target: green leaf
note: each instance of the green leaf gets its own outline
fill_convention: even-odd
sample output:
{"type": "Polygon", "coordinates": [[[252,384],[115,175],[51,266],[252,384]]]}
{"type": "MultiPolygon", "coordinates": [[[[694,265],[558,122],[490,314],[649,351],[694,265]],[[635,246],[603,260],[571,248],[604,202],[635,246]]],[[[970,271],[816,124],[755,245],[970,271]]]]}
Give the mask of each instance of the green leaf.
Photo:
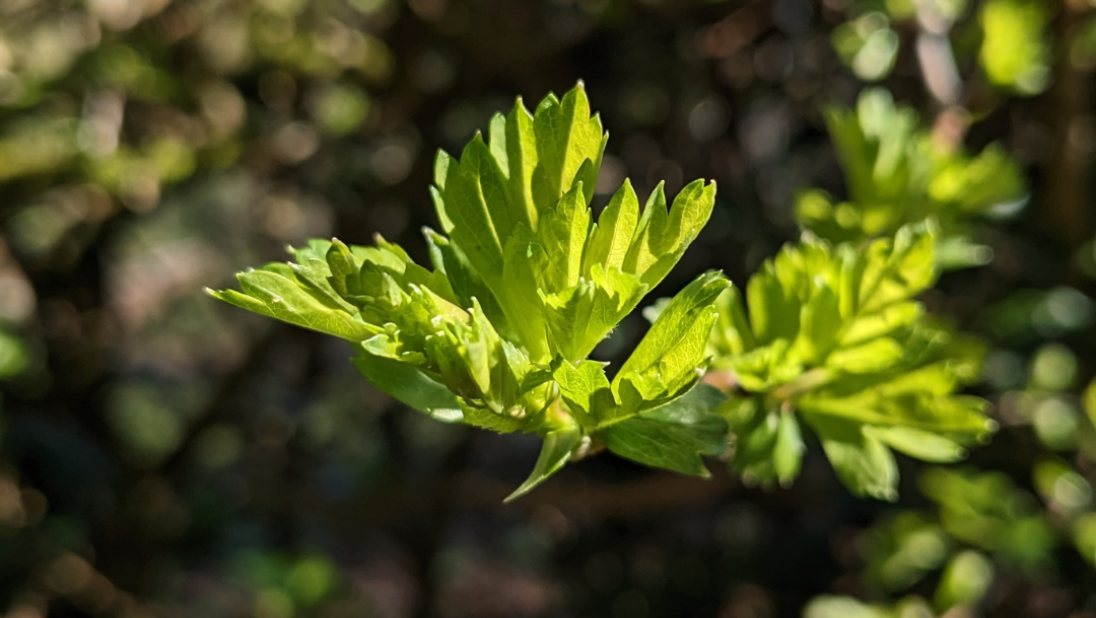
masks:
{"type": "Polygon", "coordinates": [[[309,294],[328,307],[351,314],[356,312],[355,306],[345,300],[345,289],[342,294],[335,290],[330,279],[332,275],[327,259],[327,255],[332,246],[332,242],[319,239],[313,239],[308,242],[307,246],[299,248],[287,247],[287,251],[293,256],[296,263],[288,264],[293,272],[293,278],[305,288],[309,294]]]}
{"type": "Polygon", "coordinates": [[[805,447],[801,434],[799,423],[794,414],[781,413],[773,453],[773,465],[777,478],[783,486],[789,486],[798,475],[801,467],[802,457],[805,447]]]}
{"type": "Polygon", "coordinates": [[[1056,533],[1040,508],[1038,500],[1028,492],[1017,487],[1008,476],[1000,472],[986,472],[970,469],[929,468],[922,473],[920,480],[921,491],[924,496],[937,504],[940,520],[948,534],[965,543],[994,553],[1006,564],[1019,566],[1029,571],[1043,571],[1053,564],[1053,550],[1058,543],[1056,533]]]}
{"type": "Polygon", "coordinates": [[[982,27],[983,37],[979,58],[986,75],[993,84],[1026,96],[1042,93],[1049,81],[1050,65],[1053,52],[1047,38],[1047,30],[1053,15],[1043,4],[1030,0],[989,0],[980,6],[979,21],[982,27]]]}
{"type": "Polygon", "coordinates": [[[583,253],[590,226],[590,212],[586,206],[582,191],[582,183],[579,182],[556,202],[555,206],[545,210],[542,216],[537,234],[539,244],[550,258],[541,272],[538,281],[541,292],[545,294],[556,293],[576,285],[582,273],[583,253]]]}
{"type": "Polygon", "coordinates": [[[725,399],[719,391],[702,383],[673,402],[610,426],[597,434],[609,450],[618,455],[645,465],[703,477],[711,476],[702,461],[701,456],[719,454],[726,446],[728,424],[720,417],[710,412],[725,399]]]}
{"type": "Polygon", "coordinates": [[[597,116],[590,117],[590,108],[583,85],[579,83],[560,100],[550,95],[541,102],[534,115],[533,126],[536,142],[538,163],[532,178],[532,194],[539,213],[553,206],[560,197],[569,191],[580,181],[587,187],[586,202],[592,196],[605,145],[605,139],[600,120],[597,116]]]}
{"type": "Polygon", "coordinates": [[[889,334],[898,329],[909,326],[917,322],[924,314],[923,307],[918,303],[910,301],[901,301],[883,308],[877,312],[858,316],[850,322],[841,332],[840,343],[844,346],[855,346],[889,334]]]}
{"type": "Polygon", "coordinates": [[[497,329],[504,330],[509,327],[504,312],[493,294],[476,272],[462,251],[446,238],[428,228],[424,228],[423,233],[427,241],[432,262],[437,270],[446,277],[461,308],[467,309],[473,307],[473,298],[483,306],[485,314],[497,329]]]}
{"type": "Polygon", "coordinates": [[[977,397],[949,396],[932,396],[922,392],[902,393],[892,393],[886,384],[879,384],[874,389],[868,388],[848,397],[827,397],[824,389],[818,395],[805,396],[797,402],[798,410],[813,415],[823,415],[871,425],[889,426],[896,425],[956,436],[964,436],[963,442],[974,442],[992,430],[993,424],[985,418],[985,402],[977,397]]]}
{"type": "Polygon", "coordinates": [[[880,310],[893,303],[906,300],[931,286],[937,278],[934,255],[935,237],[934,226],[928,222],[904,227],[895,235],[893,242],[877,241],[868,246],[868,258],[864,261],[858,303],[858,310],[861,314],[880,310]]]}
{"type": "Polygon", "coordinates": [[[510,213],[509,206],[498,207],[499,201],[505,202],[500,173],[481,138],[477,136],[465,149],[459,162],[439,151],[438,160],[448,162],[435,168],[444,167],[446,173],[444,184],[436,178],[439,195],[436,205],[444,228],[454,242],[458,245],[481,276],[488,282],[501,276],[504,238],[496,228],[494,218],[498,217],[503,224],[512,224],[510,218],[497,213],[510,213]]]}
{"type": "Polygon", "coordinates": [[[561,469],[566,463],[574,451],[582,442],[582,435],[580,429],[573,427],[565,427],[547,433],[544,437],[544,443],[534,469],[526,481],[507,497],[504,501],[510,502],[524,495],[561,469]]]}
{"type": "Polygon", "coordinates": [[[207,293],[214,297],[239,307],[292,324],[355,342],[364,340],[376,333],[357,317],[339,309],[335,309],[323,303],[300,286],[296,281],[269,270],[252,270],[236,275],[242,291],[228,290],[216,291],[207,289],[207,293]]]}
{"type": "Polygon", "coordinates": [[[544,264],[549,258],[531,230],[523,225],[519,225],[507,243],[503,271],[503,280],[505,284],[500,291],[499,299],[511,325],[520,336],[520,341],[535,360],[546,361],[550,355],[549,345],[546,334],[545,316],[541,308],[543,302],[538,285],[538,274],[544,269],[544,264]]]}
{"type": "Polygon", "coordinates": [[[755,346],[754,335],[746,316],[742,300],[742,295],[733,284],[718,297],[716,304],[718,315],[717,323],[713,329],[710,344],[710,353],[717,357],[717,367],[720,358],[741,355],[752,350],[755,346]]]}
{"type": "MultiPolygon", "coordinates": [[[[973,157],[959,149],[942,146],[930,128],[921,125],[914,109],[896,105],[887,90],[869,89],[863,92],[854,111],[833,107],[826,112],[826,121],[850,191],[847,201],[835,200],[820,190],[806,190],[796,197],[796,213],[801,227],[831,242],[858,242],[892,235],[905,225],[933,218],[942,229],[936,240],[956,248],[967,246],[966,256],[941,252],[940,266],[953,268],[982,263],[989,258],[983,249],[970,250],[969,236],[973,219],[1001,204],[1021,202],[1026,192],[1021,168],[995,144],[973,157]]],[[[1009,7],[1032,4],[1026,0],[995,0],[990,13],[1009,7]]],[[[1006,9],[999,14],[1020,14],[1006,9]]]]}
{"type": "Polygon", "coordinates": [[[798,420],[789,410],[766,409],[757,397],[732,397],[719,408],[719,412],[728,422],[732,433],[735,437],[732,464],[742,475],[747,484],[759,483],[768,488],[777,482],[787,487],[799,474],[804,446],[798,420]]]}
{"type": "Polygon", "coordinates": [[[533,175],[538,163],[537,146],[532,116],[519,98],[506,120],[505,126],[507,165],[503,167],[508,169],[508,181],[511,199],[525,210],[532,229],[536,229],[538,222],[538,211],[533,194],[533,175]]]}
{"type": "Polygon", "coordinates": [[[945,568],[935,593],[935,602],[940,609],[958,606],[970,607],[980,602],[993,583],[995,571],[993,563],[988,557],[974,550],[965,550],[955,555],[945,568]]]}
{"type": "MultiPolygon", "coordinates": [[[[617,379],[630,373],[641,373],[663,362],[673,351],[694,352],[695,346],[694,337],[702,333],[705,341],[709,334],[702,326],[697,329],[696,325],[706,322],[709,331],[715,316],[713,306],[717,297],[730,285],[720,273],[708,272],[693,281],[671,300],[620,370],[617,379]]],[[[678,365],[670,368],[670,373],[679,374],[682,370],[695,371],[696,365],[688,367],[678,365]]]]}
{"type": "Polygon", "coordinates": [[[857,346],[838,349],[828,356],[826,360],[826,366],[838,371],[855,374],[874,373],[888,369],[901,360],[904,354],[904,350],[900,343],[893,339],[883,337],[857,346]]]}
{"type": "Polygon", "coordinates": [[[660,187],[641,214],[636,194],[627,179],[594,225],[590,207],[607,137],[580,84],[559,99],[549,94],[531,116],[519,99],[507,116],[493,115],[487,141],[478,133],[456,158],[438,152],[431,194],[443,233],[424,230],[434,271],[417,265],[402,248],[377,236],[373,247],[348,246],[337,240],[317,240],[292,251],[296,264],[278,264],[240,275],[241,291],[214,292],[216,296],[250,310],[349,339],[359,345],[359,370],[383,391],[433,416],[500,432],[534,432],[546,438],[546,449],[536,470],[515,498],[561,467],[578,439],[588,446],[588,436],[681,397],[696,384],[706,363],[707,336],[716,317],[713,301],[727,283],[717,275],[702,277],[658,319],[617,380],[610,384],[601,365],[585,358],[638,304],[645,293],[668,273],[708,219],[714,204],[715,184],[690,183],[668,208],[660,187]]]}
{"type": "Polygon", "coordinates": [[[865,426],[864,432],[879,440],[893,449],[920,460],[939,463],[951,463],[963,459],[966,455],[966,451],[954,441],[929,431],[900,426],[883,427],[879,426],[865,426]]]}
{"type": "Polygon", "coordinates": [[[30,364],[31,352],[23,340],[12,334],[0,330],[0,380],[11,378],[19,375],[25,371],[30,364]]]}
{"type": "Polygon", "coordinates": [[[588,278],[583,278],[573,287],[556,294],[542,296],[543,303],[542,310],[547,324],[550,345],[554,354],[569,359],[578,360],[590,354],[600,341],[627,315],[635,308],[647,290],[635,276],[611,267],[607,273],[599,264],[595,264],[588,278]]]}
{"type": "Polygon", "coordinates": [[[641,275],[657,262],[660,257],[658,250],[668,216],[668,210],[664,187],[664,182],[660,182],[649,196],[637,225],[632,242],[625,257],[625,270],[641,275]]]}
{"type": "Polygon", "coordinates": [[[864,433],[856,424],[829,418],[808,416],[807,420],[818,434],[826,454],[842,482],[855,494],[890,501],[897,500],[898,469],[894,458],[883,442],[864,433]]]}
{"type": "Polygon", "coordinates": [[[879,239],[864,245],[841,244],[835,247],[812,238],[787,246],[747,283],[747,309],[735,292],[726,293],[717,304],[724,314],[708,343],[715,367],[729,371],[741,393],[732,399],[757,402],[727,407],[724,411],[736,435],[734,466],[750,479],[766,483],[793,478],[801,442],[788,416],[797,415],[821,434],[820,427],[829,429],[831,437],[822,436],[826,451],[842,479],[856,492],[887,498],[896,474],[889,448],[929,461],[953,461],[965,455],[962,447],[984,439],[995,427],[986,417],[986,401],[954,394],[958,387],[977,378],[980,352],[967,341],[928,319],[914,296],[935,282],[934,226],[928,223],[903,227],[893,239],[879,239]],[[778,437],[782,430],[786,446],[778,450],[778,437]]]}
{"type": "Polygon", "coordinates": [[[1096,380],[1092,380],[1087,387],[1083,395],[1083,402],[1085,410],[1091,423],[1096,427],[1096,380]]]}
{"type": "Polygon", "coordinates": [[[787,341],[793,340],[799,328],[799,308],[795,299],[789,298],[784,286],[776,274],[775,266],[771,263],[766,263],[760,272],[754,275],[747,284],[746,292],[749,321],[752,328],[752,337],[760,345],[771,344],[780,339],[787,341]]]}
{"type": "Polygon", "coordinates": [[[799,330],[793,346],[794,354],[805,363],[816,364],[828,358],[827,364],[833,364],[834,359],[831,353],[837,344],[839,335],[844,324],[840,310],[838,291],[831,286],[815,283],[816,289],[812,290],[809,299],[800,307],[799,330]]]}
{"type": "Polygon", "coordinates": [[[471,320],[452,318],[436,320],[436,330],[425,342],[426,357],[435,363],[442,380],[449,389],[460,398],[466,422],[499,432],[512,432],[526,427],[547,405],[544,392],[531,393],[523,390],[524,375],[534,368],[522,351],[501,339],[483,313],[477,302],[470,313],[471,320]]]}
{"type": "Polygon", "coordinates": [[[584,428],[594,429],[599,422],[611,417],[616,406],[609,382],[604,371],[606,364],[588,360],[583,361],[576,366],[565,360],[561,360],[553,373],[553,377],[568,408],[584,428]]]}
{"type": "Polygon", "coordinates": [[[706,184],[701,179],[690,183],[675,197],[672,208],[667,212],[663,183],[658,185],[647,201],[642,216],[637,225],[634,239],[625,257],[623,270],[637,274],[643,283],[651,287],[656,286],[680,259],[688,247],[695,239],[710,217],[714,206],[716,187],[714,182],[706,184]]]}
{"type": "Polygon", "coordinates": [[[444,385],[413,365],[398,361],[373,355],[360,348],[358,355],[353,360],[354,365],[371,384],[401,402],[438,420],[449,423],[462,422],[463,416],[459,400],[444,385]]]}
{"type": "MultiPolygon", "coordinates": [[[[803,614],[804,618],[893,618],[893,613],[886,608],[875,605],[868,605],[850,597],[822,595],[813,599],[805,609],[803,614]]],[[[916,617],[921,614],[912,614],[916,617]]]]}
{"type": "Polygon", "coordinates": [[[594,265],[601,265],[607,269],[613,267],[622,268],[638,224],[640,213],[638,199],[629,180],[626,179],[602,212],[591,231],[584,261],[583,272],[589,272],[594,265]]]}

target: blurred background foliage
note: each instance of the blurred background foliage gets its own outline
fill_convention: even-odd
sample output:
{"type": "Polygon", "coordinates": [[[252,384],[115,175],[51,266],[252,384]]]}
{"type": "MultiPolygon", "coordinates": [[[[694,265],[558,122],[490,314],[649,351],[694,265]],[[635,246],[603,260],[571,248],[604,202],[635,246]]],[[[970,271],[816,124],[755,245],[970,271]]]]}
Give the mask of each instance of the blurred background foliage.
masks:
{"type": "MultiPolygon", "coordinates": [[[[1096,11],[1084,0],[191,0],[0,0],[0,609],[4,616],[233,617],[685,616],[824,618],[1096,617],[1096,385],[1096,329],[1092,162],[1096,125],[1090,89],[1096,64],[1096,11]],[[940,213],[955,267],[925,299],[933,311],[981,337],[990,351],[977,393],[993,401],[1000,432],[962,466],[939,468],[902,459],[902,499],[893,505],[852,499],[812,443],[795,487],[771,492],[743,486],[714,461],[711,481],[673,477],[606,456],[584,460],[512,506],[499,503],[536,457],[537,444],[435,423],[400,408],[353,373],[343,344],[218,306],[199,292],[248,264],[284,259],[283,246],[320,235],[364,244],[377,232],[425,257],[418,227],[435,223],[426,189],[436,148],[456,149],[517,93],[533,102],[582,78],[612,137],[598,185],[599,204],[628,174],[642,196],[664,177],[672,194],[690,177],[715,178],[721,190],[712,223],[658,292],[671,293],[704,268],[721,268],[740,283],[804,225],[832,237],[863,238],[890,232],[908,218],[940,213]],[[876,148],[915,174],[858,176],[841,165],[876,148]],[[879,145],[850,155],[848,131],[879,145]]],[[[601,359],[618,360],[645,328],[636,315],[597,350],[601,359]]]]}

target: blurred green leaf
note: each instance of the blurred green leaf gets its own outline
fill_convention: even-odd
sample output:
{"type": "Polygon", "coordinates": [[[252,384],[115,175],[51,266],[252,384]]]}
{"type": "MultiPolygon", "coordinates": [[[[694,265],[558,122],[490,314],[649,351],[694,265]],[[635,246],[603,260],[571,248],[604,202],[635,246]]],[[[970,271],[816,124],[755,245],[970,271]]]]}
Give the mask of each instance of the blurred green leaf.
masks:
{"type": "Polygon", "coordinates": [[[865,246],[830,244],[809,238],[787,247],[748,281],[746,312],[737,291],[724,293],[716,304],[723,317],[708,343],[715,370],[729,371],[740,390],[722,409],[736,436],[734,465],[751,479],[767,484],[777,481],[787,485],[798,473],[798,425],[786,419],[793,412],[816,431],[842,480],[856,492],[893,500],[898,472],[889,448],[928,461],[954,461],[966,454],[962,446],[979,441],[992,429],[982,399],[954,395],[959,386],[978,377],[981,348],[926,319],[922,307],[912,298],[935,282],[934,233],[930,225],[905,226],[893,239],[876,240],[865,246]]]}
{"type": "Polygon", "coordinates": [[[866,535],[865,551],[868,561],[868,572],[870,580],[889,592],[901,592],[914,585],[928,574],[944,565],[948,558],[952,542],[941,527],[915,512],[902,511],[878,524],[866,535]]]}
{"type": "Polygon", "coordinates": [[[8,379],[19,375],[25,371],[30,363],[31,357],[29,349],[22,339],[10,333],[0,330],[0,380],[8,379]]]}
{"type": "Polygon", "coordinates": [[[987,592],[994,579],[994,568],[992,562],[985,556],[977,551],[967,550],[957,554],[947,565],[936,590],[935,603],[942,610],[957,606],[972,606],[978,603],[987,592]]]}
{"type": "Polygon", "coordinates": [[[1053,530],[1038,511],[1033,497],[1016,487],[1008,477],[999,472],[981,472],[973,470],[949,470],[936,468],[924,471],[919,482],[924,495],[939,505],[941,522],[949,534],[978,548],[999,554],[1005,561],[1032,571],[1047,565],[1051,559],[1050,553],[1056,542],[1053,530]]]}
{"type": "Polygon", "coordinates": [[[893,68],[898,54],[900,40],[898,34],[890,28],[889,20],[886,14],[881,12],[869,12],[839,26],[833,31],[832,42],[839,56],[853,71],[861,79],[867,81],[877,81],[887,76],[893,68]]]}
{"type": "Polygon", "coordinates": [[[1020,168],[999,146],[992,144],[974,157],[960,150],[953,151],[935,144],[930,132],[920,126],[916,113],[910,108],[896,105],[887,90],[871,89],[861,94],[855,111],[832,107],[826,113],[826,123],[845,174],[849,195],[848,201],[838,202],[820,190],[805,190],[797,197],[797,217],[801,226],[830,241],[856,241],[894,234],[901,226],[933,218],[939,229],[937,240],[943,245],[937,252],[937,263],[947,269],[983,264],[988,258],[987,249],[968,240],[970,221],[977,215],[988,215],[995,207],[1024,199],[1026,192],[1020,168]]]}
{"type": "Polygon", "coordinates": [[[1050,48],[1046,40],[1046,30],[1050,21],[1049,11],[1042,1],[1036,0],[987,0],[981,7],[979,19],[983,32],[983,39],[979,58],[988,78],[994,84],[1013,91],[1021,95],[1033,95],[1042,92],[1047,87],[1050,71],[1050,48]]]}

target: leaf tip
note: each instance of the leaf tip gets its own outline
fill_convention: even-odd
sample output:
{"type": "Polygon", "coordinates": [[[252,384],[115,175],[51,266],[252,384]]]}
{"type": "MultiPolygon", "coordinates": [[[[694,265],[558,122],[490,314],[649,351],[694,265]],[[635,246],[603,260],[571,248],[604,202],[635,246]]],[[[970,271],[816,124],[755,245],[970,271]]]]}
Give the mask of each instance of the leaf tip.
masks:
{"type": "Polygon", "coordinates": [[[996,420],[989,418],[987,418],[984,423],[985,429],[987,433],[995,433],[999,430],[1000,426],[996,420]]]}
{"type": "Polygon", "coordinates": [[[527,483],[521,486],[515,490],[505,498],[503,500],[503,504],[509,504],[521,497],[527,494],[533,487],[526,487],[527,483]]]}

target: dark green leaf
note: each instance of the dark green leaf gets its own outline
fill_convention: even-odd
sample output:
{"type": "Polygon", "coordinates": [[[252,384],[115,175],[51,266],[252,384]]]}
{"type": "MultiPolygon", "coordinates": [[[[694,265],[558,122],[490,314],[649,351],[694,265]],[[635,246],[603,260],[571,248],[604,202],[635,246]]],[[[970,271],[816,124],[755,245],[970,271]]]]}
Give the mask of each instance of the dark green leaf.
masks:
{"type": "Polygon", "coordinates": [[[618,455],[648,466],[663,468],[686,474],[708,477],[709,473],[703,464],[701,456],[719,454],[726,447],[727,423],[711,411],[725,399],[719,391],[702,383],[682,397],[668,404],[608,427],[598,434],[609,450],[618,455]]]}

